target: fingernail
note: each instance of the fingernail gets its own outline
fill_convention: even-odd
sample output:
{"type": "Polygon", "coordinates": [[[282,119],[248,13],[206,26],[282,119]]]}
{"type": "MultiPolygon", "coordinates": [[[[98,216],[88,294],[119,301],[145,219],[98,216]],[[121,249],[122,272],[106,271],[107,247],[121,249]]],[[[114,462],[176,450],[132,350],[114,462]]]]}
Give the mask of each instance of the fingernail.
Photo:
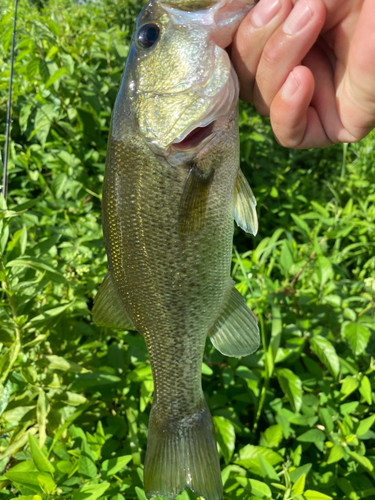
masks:
{"type": "Polygon", "coordinates": [[[309,5],[309,2],[305,0],[298,0],[298,1],[292,10],[291,13],[284,23],[283,28],[284,33],[290,35],[294,35],[303,29],[308,23],[312,17],[313,13],[309,5]]]}
{"type": "Polygon", "coordinates": [[[299,87],[299,82],[293,72],[291,72],[288,77],[281,90],[281,94],[282,98],[286,100],[291,99],[298,89],[299,87]]]}
{"type": "Polygon", "coordinates": [[[252,14],[252,22],[257,28],[262,27],[269,23],[273,19],[280,9],[281,5],[280,0],[266,1],[268,0],[262,0],[255,8],[252,14]]]}

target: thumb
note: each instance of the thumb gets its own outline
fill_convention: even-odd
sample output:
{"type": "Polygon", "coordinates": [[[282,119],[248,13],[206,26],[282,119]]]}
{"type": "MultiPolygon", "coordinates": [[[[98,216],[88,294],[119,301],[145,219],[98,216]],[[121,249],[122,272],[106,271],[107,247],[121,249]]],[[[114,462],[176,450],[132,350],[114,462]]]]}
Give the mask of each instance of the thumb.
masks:
{"type": "Polygon", "coordinates": [[[375,126],[375,0],[365,0],[357,22],[357,26],[350,44],[346,69],[345,62],[336,62],[342,66],[335,69],[338,76],[343,75],[337,90],[338,108],[341,121],[348,132],[358,140],[366,136],[375,126]]]}

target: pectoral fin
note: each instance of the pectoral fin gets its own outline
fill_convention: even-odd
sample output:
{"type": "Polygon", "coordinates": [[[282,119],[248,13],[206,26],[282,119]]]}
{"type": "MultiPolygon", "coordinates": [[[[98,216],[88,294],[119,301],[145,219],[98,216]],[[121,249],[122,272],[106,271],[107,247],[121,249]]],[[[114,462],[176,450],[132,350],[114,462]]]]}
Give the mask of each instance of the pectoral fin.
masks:
{"type": "Polygon", "coordinates": [[[238,357],[250,355],[259,347],[260,340],[259,335],[259,331],[256,318],[248,307],[244,299],[234,286],[231,289],[229,296],[217,321],[209,334],[212,344],[223,354],[227,356],[238,357]]]}
{"type": "Polygon", "coordinates": [[[258,231],[258,222],[256,210],[256,200],[246,178],[240,169],[239,172],[236,183],[236,191],[237,199],[234,211],[234,218],[238,226],[242,228],[243,230],[252,234],[255,236],[258,231]]]}
{"type": "Polygon", "coordinates": [[[136,330],[126,311],[122,300],[117,291],[111,272],[108,271],[94,300],[93,315],[94,322],[99,326],[104,326],[122,330],[136,330]]]}
{"type": "Polygon", "coordinates": [[[180,234],[185,235],[192,234],[202,229],[204,225],[210,185],[213,178],[213,171],[207,176],[202,175],[197,167],[193,165],[188,174],[183,189],[179,207],[178,222],[178,230],[180,234]]]}

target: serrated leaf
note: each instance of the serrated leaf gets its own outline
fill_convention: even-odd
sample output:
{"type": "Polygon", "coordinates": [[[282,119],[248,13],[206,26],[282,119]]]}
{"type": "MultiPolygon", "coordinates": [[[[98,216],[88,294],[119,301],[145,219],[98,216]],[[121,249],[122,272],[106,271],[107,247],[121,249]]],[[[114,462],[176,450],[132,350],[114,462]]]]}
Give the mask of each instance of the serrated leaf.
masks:
{"type": "Polygon", "coordinates": [[[287,397],[294,411],[298,412],[301,408],[302,404],[302,383],[299,377],[290,370],[286,368],[281,368],[283,369],[278,369],[276,373],[278,377],[279,383],[281,388],[287,397]]]}
{"type": "Polygon", "coordinates": [[[368,344],[371,334],[370,330],[364,325],[357,322],[346,322],[342,325],[341,332],[342,338],[347,341],[348,344],[354,355],[358,356],[364,352],[368,344]]]}
{"type": "Polygon", "coordinates": [[[320,360],[330,371],[337,379],[340,369],[340,363],[339,358],[334,347],[330,341],[324,337],[318,336],[310,338],[310,345],[313,352],[317,355],[320,360]]]}

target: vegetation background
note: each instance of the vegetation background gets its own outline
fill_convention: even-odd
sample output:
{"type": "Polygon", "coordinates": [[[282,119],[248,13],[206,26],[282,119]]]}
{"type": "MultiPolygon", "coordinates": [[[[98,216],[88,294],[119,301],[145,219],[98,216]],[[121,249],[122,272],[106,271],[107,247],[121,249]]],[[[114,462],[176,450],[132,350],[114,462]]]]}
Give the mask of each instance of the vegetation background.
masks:
{"type": "MultiPolygon", "coordinates": [[[[20,0],[15,73],[9,197],[0,203],[0,499],[46,500],[145,499],[142,479],[148,417],[154,388],[143,338],[134,332],[117,332],[93,325],[91,315],[92,302],[106,271],[100,212],[101,188],[111,111],[124,67],[139,3],[131,0],[78,4],[68,0],[20,0]]],[[[203,368],[203,387],[213,416],[221,459],[225,500],[307,500],[375,498],[375,348],[374,294],[375,290],[375,134],[360,143],[308,151],[286,150],[275,143],[268,120],[259,116],[250,106],[240,105],[241,163],[258,200],[260,231],[255,239],[236,229],[233,258],[233,279],[259,318],[263,345],[256,354],[242,359],[226,359],[207,342],[203,368]]],[[[0,0],[0,147],[3,152],[13,7],[9,0],[0,0]]],[[[190,491],[182,493],[179,500],[196,499],[190,491]]]]}

